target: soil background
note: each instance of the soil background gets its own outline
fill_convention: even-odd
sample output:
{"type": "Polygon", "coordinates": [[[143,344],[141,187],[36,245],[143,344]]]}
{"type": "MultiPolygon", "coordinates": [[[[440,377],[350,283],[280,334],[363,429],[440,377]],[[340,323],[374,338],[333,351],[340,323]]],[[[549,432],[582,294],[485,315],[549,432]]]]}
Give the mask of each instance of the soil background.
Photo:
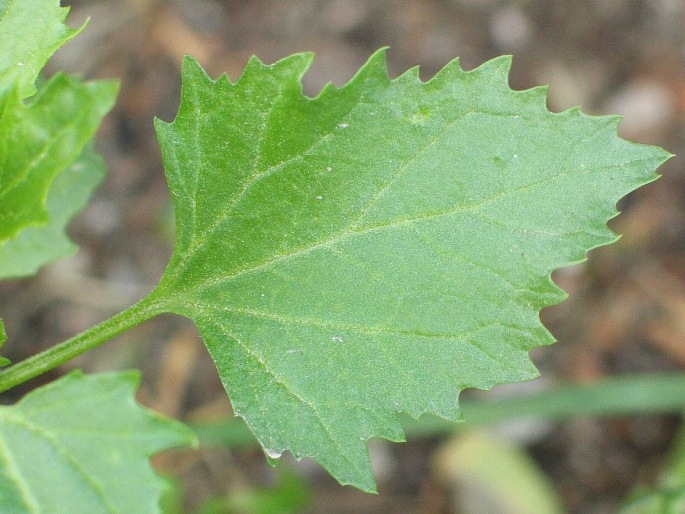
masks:
{"type": "MultiPolygon", "coordinates": [[[[469,70],[496,56],[513,54],[510,84],[515,90],[549,84],[549,110],[560,111],[579,104],[589,114],[624,114],[620,135],[639,142],[657,144],[676,154],[685,154],[685,0],[518,0],[423,0],[244,1],[194,0],[83,0],[70,2],[72,27],[91,17],[84,32],[55,55],[47,72],[63,69],[92,78],[118,78],[121,82],[120,99],[98,133],[97,146],[108,164],[108,175],[89,205],[68,230],[81,249],[76,255],[42,270],[36,278],[8,282],[0,286],[0,308],[10,339],[4,352],[14,362],[74,335],[143,297],[159,280],[173,247],[173,213],[153,126],[153,116],[171,122],[178,106],[182,55],[193,54],[214,79],[225,71],[235,81],[252,53],[269,63],[298,51],[314,51],[317,58],[304,80],[305,93],[313,96],[329,81],[342,86],[376,49],[386,45],[391,77],[419,64],[424,81],[455,57],[469,70]]],[[[532,354],[545,383],[588,382],[611,375],[676,370],[685,368],[685,172],[682,158],[674,157],[661,168],[662,178],[620,201],[621,214],[610,225],[624,236],[616,245],[592,251],[586,263],[556,272],[554,278],[571,296],[564,303],[543,312],[543,321],[559,342],[532,354]]],[[[679,424],[679,416],[584,419],[547,425],[520,440],[554,483],[570,513],[612,513],[636,483],[647,483],[656,477],[679,424]]],[[[90,372],[135,368],[144,370],[139,400],[155,409],[187,421],[225,415],[231,410],[212,364],[190,321],[165,315],[147,323],[67,365],[8,394],[9,402],[37,385],[78,367],[90,372]]],[[[373,444],[380,495],[368,495],[337,484],[312,463],[284,463],[307,481],[312,492],[304,512],[351,513],[455,513],[454,490],[432,465],[443,441],[435,438],[399,445],[373,444]]],[[[188,513],[213,495],[273,484],[276,476],[258,449],[179,452],[156,460],[157,467],[179,477],[188,513]]]]}

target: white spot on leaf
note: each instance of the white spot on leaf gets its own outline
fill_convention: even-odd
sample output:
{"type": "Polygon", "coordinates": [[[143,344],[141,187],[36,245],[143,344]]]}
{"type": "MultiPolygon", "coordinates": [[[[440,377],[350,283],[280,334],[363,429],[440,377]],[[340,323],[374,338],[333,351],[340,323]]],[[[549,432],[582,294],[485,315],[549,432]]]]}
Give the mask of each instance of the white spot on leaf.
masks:
{"type": "Polygon", "coordinates": [[[282,452],[275,451],[270,449],[264,448],[264,451],[267,456],[272,459],[278,459],[282,456],[282,452]]]}

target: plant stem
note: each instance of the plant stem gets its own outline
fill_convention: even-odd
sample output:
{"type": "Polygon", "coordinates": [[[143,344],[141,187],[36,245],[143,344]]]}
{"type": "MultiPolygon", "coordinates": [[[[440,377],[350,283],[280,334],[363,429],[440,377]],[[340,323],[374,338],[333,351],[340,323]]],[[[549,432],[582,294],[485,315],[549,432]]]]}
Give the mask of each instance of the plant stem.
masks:
{"type": "Polygon", "coordinates": [[[150,295],[123,311],[79,334],[61,343],[11,366],[0,372],[0,392],[3,392],[46,372],[79,355],[98,346],[117,335],[164,311],[154,296],[150,295]]]}

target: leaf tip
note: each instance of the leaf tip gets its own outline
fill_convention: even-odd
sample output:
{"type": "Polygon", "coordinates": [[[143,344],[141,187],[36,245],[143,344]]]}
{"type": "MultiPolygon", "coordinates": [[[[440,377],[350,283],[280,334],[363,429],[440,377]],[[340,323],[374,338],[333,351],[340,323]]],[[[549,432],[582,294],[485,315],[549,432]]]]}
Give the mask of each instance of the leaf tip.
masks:
{"type": "Polygon", "coordinates": [[[90,17],[87,17],[80,27],[71,28],[65,23],[67,18],[70,13],[71,9],[71,5],[62,6],[60,1],[57,1],[57,5],[59,20],[63,23],[66,30],[65,38],[65,42],[70,39],[79,34],[88,24],[90,20],[90,17]]]}
{"type": "Polygon", "coordinates": [[[381,70],[387,75],[387,52],[389,49],[388,45],[380,48],[371,55],[365,64],[362,69],[369,67],[370,68],[376,68],[381,70]]]}
{"type": "Polygon", "coordinates": [[[513,62],[513,55],[504,55],[498,56],[487,61],[470,71],[468,72],[476,72],[482,74],[488,74],[493,78],[490,80],[496,80],[500,77],[504,77],[507,82],[508,78],[513,62]]]}
{"type": "Polygon", "coordinates": [[[509,74],[512,63],[512,55],[502,55],[489,60],[470,70],[463,70],[459,56],[449,62],[442,68],[427,82],[435,86],[455,80],[463,80],[458,77],[470,75],[476,79],[485,77],[488,83],[495,84],[502,84],[508,87],[508,82],[509,74]]]}
{"type": "Polygon", "coordinates": [[[304,52],[291,55],[278,60],[272,64],[265,64],[261,59],[254,55],[250,57],[238,82],[249,81],[255,77],[266,72],[275,75],[282,79],[290,79],[299,82],[310,67],[314,58],[313,52],[304,52]]]}
{"type": "Polygon", "coordinates": [[[371,80],[378,80],[384,83],[389,83],[387,67],[387,51],[389,47],[382,47],[376,51],[368,58],[366,62],[343,88],[351,87],[356,84],[368,82],[371,80]]]}
{"type": "Polygon", "coordinates": [[[182,77],[185,81],[186,77],[190,78],[193,77],[201,77],[207,80],[211,79],[206,72],[197,59],[187,53],[183,58],[182,65],[182,77]]]}

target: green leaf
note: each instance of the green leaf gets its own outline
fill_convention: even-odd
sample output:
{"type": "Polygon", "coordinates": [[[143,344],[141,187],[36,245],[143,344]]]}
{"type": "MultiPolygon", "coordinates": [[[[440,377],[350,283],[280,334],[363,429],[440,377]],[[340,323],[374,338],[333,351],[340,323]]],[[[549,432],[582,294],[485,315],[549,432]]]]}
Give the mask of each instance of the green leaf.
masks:
{"type": "MultiPolygon", "coordinates": [[[[6,333],[5,330],[4,325],[1,319],[0,320],[0,347],[2,347],[7,339],[6,333]]],[[[0,357],[0,367],[9,365],[11,362],[10,360],[4,357],[0,357]]]]}
{"type": "MultiPolygon", "coordinates": [[[[48,218],[45,202],[53,179],[75,161],[99,124],[102,117],[112,107],[117,89],[116,83],[109,81],[87,83],[59,74],[42,87],[36,96],[25,103],[25,99],[36,92],[35,82],[42,68],[54,51],[82,29],[71,29],[63,23],[70,9],[60,7],[59,0],[0,0],[0,245],[14,237],[27,226],[47,224],[48,218]]],[[[71,250],[65,247],[64,237],[57,237],[66,223],[77,211],[70,204],[66,213],[56,209],[60,207],[53,196],[51,211],[57,218],[42,235],[52,234],[52,239],[41,241],[41,247],[51,246],[50,250],[22,265],[0,271],[3,277],[29,274],[38,266],[71,250]],[[53,247],[53,243],[62,247],[53,247]]],[[[14,257],[2,256],[2,265],[8,265],[7,260],[20,257],[21,248],[27,248],[36,237],[36,232],[19,241],[13,241],[10,249],[4,250],[14,257]]],[[[83,188],[74,184],[74,194],[83,188]]],[[[63,182],[57,189],[65,187],[63,182]]]]}
{"type": "Polygon", "coordinates": [[[82,29],[71,29],[63,23],[70,8],[61,8],[59,0],[0,0],[0,97],[9,89],[16,87],[20,98],[25,98],[35,93],[34,83],[39,73],[53,52],[82,29]]]}
{"type": "Polygon", "coordinates": [[[91,139],[102,118],[112,107],[117,91],[117,84],[111,81],[83,82],[63,74],[57,74],[27,103],[20,99],[15,90],[7,97],[0,120],[0,242],[16,236],[19,231],[28,225],[46,223],[48,219],[45,201],[50,185],[57,174],[69,166],[77,159],[86,143],[91,139]]]}
{"type": "Polygon", "coordinates": [[[143,408],[135,403],[134,394],[139,381],[139,374],[135,372],[85,376],[79,372],[73,372],[59,380],[35,390],[14,406],[0,408],[0,511],[16,513],[48,512],[52,514],[95,513],[146,514],[160,512],[158,503],[166,483],[153,472],[148,459],[153,454],[169,447],[194,444],[195,439],[190,429],[175,421],[143,408]]]}
{"type": "Polygon", "coordinates": [[[657,177],[653,170],[669,156],[664,150],[627,143],[616,136],[617,117],[587,117],[576,108],[559,114],[547,112],[544,88],[515,92],[507,86],[510,58],[498,58],[466,73],[455,60],[427,83],[420,82],[416,68],[391,81],[387,77],[384,52],[378,52],[344,88],[327,87],[314,99],[303,96],[300,81],[311,61],[311,54],[294,55],[269,67],[252,58],[235,85],[224,76],[213,82],[192,58],[185,60],[180,108],[174,123],[156,123],[176,215],[177,237],[174,254],[159,285],[150,298],[158,307],[193,319],[212,355],[236,413],[244,418],[272,459],[288,449],[296,458],[313,457],[342,482],[373,491],[374,481],[365,443],[370,437],[403,440],[399,411],[415,417],[427,413],[458,420],[457,394],[467,387],[488,388],[497,383],[532,379],[537,374],[527,350],[554,341],[539,321],[538,311],[565,298],[549,277],[554,269],[584,260],[586,251],[616,239],[606,226],[620,196],[657,177]]]}
{"type": "Polygon", "coordinates": [[[48,225],[24,228],[15,239],[8,241],[4,246],[0,246],[0,279],[4,279],[32,275],[42,266],[71,254],[76,250],[76,246],[69,240],[65,233],[66,226],[72,218],[85,207],[93,191],[105,175],[105,164],[101,157],[93,150],[92,145],[88,145],[76,161],[66,170],[58,174],[50,187],[46,203],[49,216],[48,225]]]}

